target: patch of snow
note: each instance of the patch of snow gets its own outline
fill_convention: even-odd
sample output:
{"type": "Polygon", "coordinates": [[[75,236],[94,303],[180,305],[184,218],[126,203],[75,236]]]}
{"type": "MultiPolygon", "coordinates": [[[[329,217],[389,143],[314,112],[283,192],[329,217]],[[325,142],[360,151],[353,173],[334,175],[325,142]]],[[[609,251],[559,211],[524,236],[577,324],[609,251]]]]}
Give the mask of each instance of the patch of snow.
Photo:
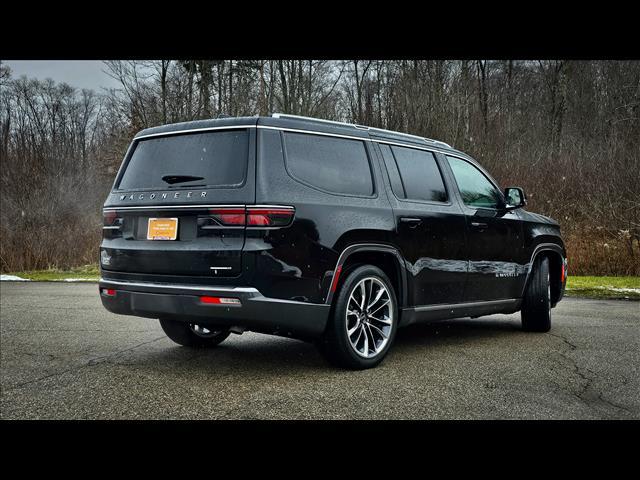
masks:
{"type": "Polygon", "coordinates": [[[640,288],[621,288],[609,286],[604,286],[602,287],[598,287],[596,288],[609,290],[619,292],[640,293],[640,288]]]}
{"type": "Polygon", "coordinates": [[[92,281],[96,281],[96,279],[90,278],[66,278],[61,281],[70,282],[80,282],[87,281],[91,282],[92,281]]]}
{"type": "Polygon", "coordinates": [[[14,275],[9,275],[4,274],[0,275],[0,281],[30,281],[29,279],[25,279],[14,275]]]}

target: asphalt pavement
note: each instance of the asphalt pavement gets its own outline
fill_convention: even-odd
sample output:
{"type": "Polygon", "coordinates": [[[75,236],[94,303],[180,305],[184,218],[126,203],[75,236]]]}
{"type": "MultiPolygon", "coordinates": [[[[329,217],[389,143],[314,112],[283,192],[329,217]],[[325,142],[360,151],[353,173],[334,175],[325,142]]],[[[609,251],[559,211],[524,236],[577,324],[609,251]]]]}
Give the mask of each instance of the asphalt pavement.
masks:
{"type": "Polygon", "coordinates": [[[110,314],[101,306],[96,284],[4,282],[0,283],[0,418],[8,419],[640,419],[640,301],[564,299],[553,312],[553,327],[547,334],[521,332],[519,314],[455,320],[400,329],[391,352],[379,367],[364,371],[345,371],[329,366],[312,345],[300,341],[251,333],[233,335],[214,350],[193,350],[177,346],[165,336],[156,320],[110,314]]]}

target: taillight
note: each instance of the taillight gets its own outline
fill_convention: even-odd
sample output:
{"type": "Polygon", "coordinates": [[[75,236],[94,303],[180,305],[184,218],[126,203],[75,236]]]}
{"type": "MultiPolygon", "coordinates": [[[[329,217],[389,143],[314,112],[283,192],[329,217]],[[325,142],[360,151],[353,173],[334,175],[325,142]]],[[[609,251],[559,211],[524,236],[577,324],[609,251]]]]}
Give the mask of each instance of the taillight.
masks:
{"type": "Polygon", "coordinates": [[[216,221],[219,225],[230,226],[245,226],[246,217],[245,208],[221,208],[219,209],[213,209],[209,210],[210,217],[216,221]]]}
{"type": "Polygon", "coordinates": [[[118,216],[117,212],[114,210],[104,210],[103,213],[103,230],[118,230],[122,227],[123,223],[123,218],[118,216]]]}
{"type": "Polygon", "coordinates": [[[294,217],[295,211],[293,207],[284,207],[280,206],[274,207],[249,207],[245,208],[231,207],[223,207],[210,209],[208,216],[199,216],[198,221],[198,226],[202,229],[206,230],[224,227],[240,227],[244,226],[256,228],[267,227],[283,227],[289,225],[292,221],[294,217]]]}
{"type": "Polygon", "coordinates": [[[116,296],[116,290],[114,289],[109,289],[103,288],[101,291],[101,293],[105,296],[113,297],[116,296]]]}
{"type": "Polygon", "coordinates": [[[247,207],[247,226],[258,227],[283,227],[289,225],[293,219],[295,211],[292,207],[247,207]]]}
{"type": "Polygon", "coordinates": [[[103,211],[103,222],[104,226],[109,226],[113,225],[113,224],[117,218],[117,214],[115,210],[112,210],[108,211],[103,211]]]}

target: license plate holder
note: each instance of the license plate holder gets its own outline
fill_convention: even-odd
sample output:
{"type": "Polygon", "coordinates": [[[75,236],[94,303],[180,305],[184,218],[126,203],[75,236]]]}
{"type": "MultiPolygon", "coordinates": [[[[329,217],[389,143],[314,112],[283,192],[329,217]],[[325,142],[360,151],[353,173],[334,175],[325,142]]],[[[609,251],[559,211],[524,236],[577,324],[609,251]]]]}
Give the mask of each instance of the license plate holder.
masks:
{"type": "Polygon", "coordinates": [[[148,218],[147,240],[177,240],[178,222],[178,218],[174,217],[170,218],[148,218]]]}

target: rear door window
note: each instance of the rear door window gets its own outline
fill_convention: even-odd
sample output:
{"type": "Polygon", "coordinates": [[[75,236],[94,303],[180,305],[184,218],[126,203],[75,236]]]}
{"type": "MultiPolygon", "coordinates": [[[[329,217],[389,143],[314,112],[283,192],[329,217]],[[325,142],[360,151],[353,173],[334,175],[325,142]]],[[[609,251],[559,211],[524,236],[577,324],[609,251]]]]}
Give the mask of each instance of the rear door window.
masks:
{"type": "Polygon", "coordinates": [[[144,139],[138,141],[118,185],[119,190],[142,189],[163,189],[171,187],[241,187],[246,180],[249,146],[248,130],[244,129],[205,132],[192,134],[180,134],[144,139]]]}
{"type": "Polygon", "coordinates": [[[447,195],[442,176],[433,153],[423,150],[380,144],[386,167],[389,173],[394,194],[401,199],[436,202],[447,202],[447,195]]]}
{"type": "Polygon", "coordinates": [[[363,141],[336,137],[284,132],[286,155],[286,164],[289,174],[300,182],[331,193],[359,196],[371,196],[374,192],[372,174],[368,155],[363,141]]]}

